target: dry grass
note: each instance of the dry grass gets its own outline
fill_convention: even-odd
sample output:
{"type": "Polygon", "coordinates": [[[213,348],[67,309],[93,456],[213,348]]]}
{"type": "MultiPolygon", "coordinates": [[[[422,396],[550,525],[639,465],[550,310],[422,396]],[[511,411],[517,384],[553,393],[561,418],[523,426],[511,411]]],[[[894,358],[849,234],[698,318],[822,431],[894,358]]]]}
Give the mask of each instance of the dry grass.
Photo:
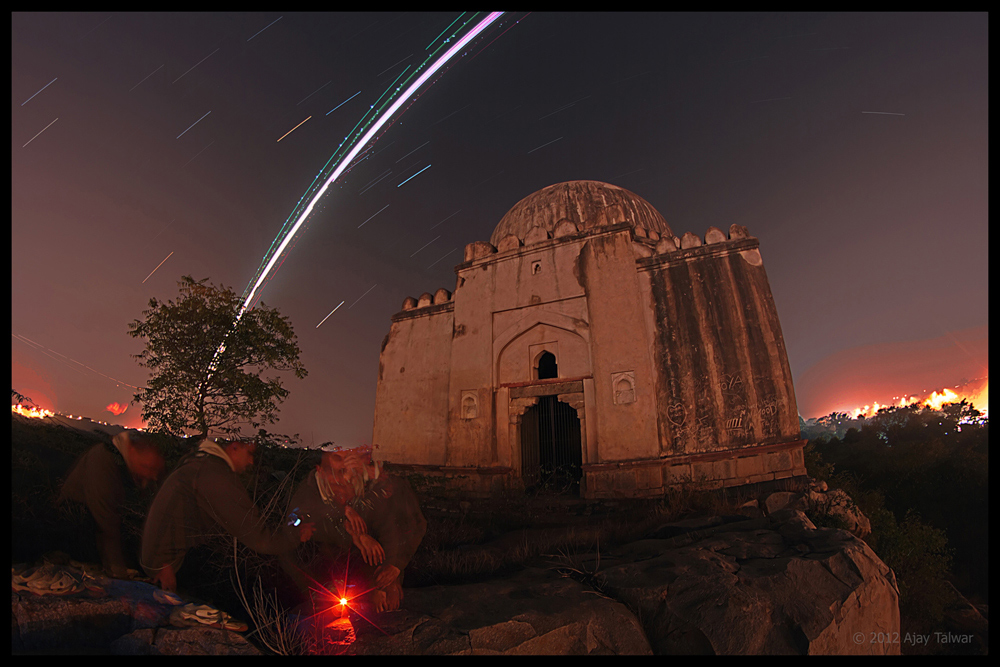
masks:
{"type": "MultiPolygon", "coordinates": [[[[247,637],[254,638],[267,649],[275,654],[284,656],[309,654],[311,646],[309,639],[278,601],[277,596],[267,594],[264,590],[259,576],[252,588],[249,600],[239,575],[240,567],[234,567],[234,588],[249,616],[254,629],[247,637]]],[[[237,541],[233,539],[233,560],[238,560],[237,541]]]]}

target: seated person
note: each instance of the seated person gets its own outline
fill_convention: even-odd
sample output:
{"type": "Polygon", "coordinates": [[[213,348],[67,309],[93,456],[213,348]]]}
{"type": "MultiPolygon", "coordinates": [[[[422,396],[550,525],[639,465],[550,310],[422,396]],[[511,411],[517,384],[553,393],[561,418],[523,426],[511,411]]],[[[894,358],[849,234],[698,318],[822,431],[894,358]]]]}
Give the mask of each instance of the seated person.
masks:
{"type": "Polygon", "coordinates": [[[206,438],[193,453],[187,456],[165,480],[150,508],[143,533],[141,563],[146,572],[167,591],[176,591],[176,575],[189,549],[208,542],[221,529],[258,553],[275,555],[294,550],[297,545],[311,538],[313,526],[307,522],[294,527],[280,526],[274,530],[268,529],[238,476],[252,465],[255,446],[254,442],[240,441],[227,442],[222,446],[206,438]]]}
{"type": "MultiPolygon", "coordinates": [[[[96,543],[96,549],[102,565],[108,575],[118,578],[127,578],[127,569],[122,542],[122,511],[125,501],[126,485],[133,484],[141,489],[160,478],[164,468],[164,460],[156,444],[145,434],[139,431],[123,431],[115,436],[111,444],[102,443],[94,446],[81,456],[69,473],[62,487],[57,501],[69,515],[73,513],[72,504],[77,503],[84,507],[91,520],[77,521],[70,529],[75,535],[65,536],[70,541],[75,537],[96,543]]],[[[77,552],[70,555],[81,557],[78,547],[68,549],[77,552]]]]}

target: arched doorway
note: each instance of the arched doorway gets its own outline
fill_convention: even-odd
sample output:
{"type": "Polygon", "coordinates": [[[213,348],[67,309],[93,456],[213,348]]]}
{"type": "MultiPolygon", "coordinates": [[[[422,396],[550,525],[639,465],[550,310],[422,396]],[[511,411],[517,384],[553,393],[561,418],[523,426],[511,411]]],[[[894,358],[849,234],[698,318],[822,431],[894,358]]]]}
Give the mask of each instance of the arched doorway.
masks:
{"type": "Polygon", "coordinates": [[[578,495],[582,473],[581,426],[577,411],[553,395],[540,397],[537,404],[526,410],[521,421],[522,474],[526,490],[541,490],[578,495]]]}

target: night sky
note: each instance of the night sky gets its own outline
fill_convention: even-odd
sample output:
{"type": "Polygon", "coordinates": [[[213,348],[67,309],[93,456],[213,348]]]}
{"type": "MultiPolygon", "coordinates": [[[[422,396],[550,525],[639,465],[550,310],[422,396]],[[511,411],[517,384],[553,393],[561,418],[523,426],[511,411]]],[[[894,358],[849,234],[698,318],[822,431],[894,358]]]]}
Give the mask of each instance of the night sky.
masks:
{"type": "MultiPolygon", "coordinates": [[[[261,299],[291,319],[309,376],[284,383],[291,392],[272,431],[301,434],[306,445],[332,441],[348,447],[371,439],[380,344],[405,297],[455,286],[454,268],[468,243],[488,240],[498,221],[518,200],[552,183],[584,179],[609,182],[635,192],[661,211],[676,236],[739,223],[758,238],[783,330],[801,415],[808,417],[893,395],[950,386],[987,375],[988,20],[984,14],[517,14],[494,26],[423,93],[321,201],[261,299]]],[[[140,423],[137,403],[116,418],[104,406],[128,402],[149,375],[130,357],[143,349],[126,331],[152,298],[174,299],[179,277],[188,274],[243,292],[287,217],[346,135],[403,69],[423,62],[428,45],[460,15],[456,13],[12,14],[12,387],[47,409],[135,426],[140,423]]]]}

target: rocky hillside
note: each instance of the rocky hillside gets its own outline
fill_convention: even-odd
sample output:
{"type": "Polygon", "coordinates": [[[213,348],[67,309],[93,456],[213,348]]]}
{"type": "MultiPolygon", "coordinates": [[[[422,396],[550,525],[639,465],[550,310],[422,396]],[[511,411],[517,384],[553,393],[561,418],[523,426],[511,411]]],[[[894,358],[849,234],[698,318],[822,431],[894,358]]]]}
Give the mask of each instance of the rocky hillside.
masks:
{"type": "MultiPolygon", "coordinates": [[[[714,517],[664,524],[647,538],[600,553],[543,557],[511,575],[477,583],[406,589],[402,611],[377,615],[361,607],[350,616],[353,628],[351,639],[333,645],[333,651],[351,654],[445,655],[449,654],[899,654],[900,646],[887,638],[899,637],[898,592],[893,574],[859,538],[844,530],[815,527],[801,510],[784,508],[763,516],[714,517]]],[[[12,647],[15,652],[76,648],[130,654],[209,653],[243,653],[255,651],[231,631],[164,627],[170,608],[152,600],[145,584],[109,587],[105,597],[94,599],[92,594],[68,598],[39,597],[28,593],[12,594],[12,647]]],[[[330,621],[321,614],[312,626],[330,621]]]]}

